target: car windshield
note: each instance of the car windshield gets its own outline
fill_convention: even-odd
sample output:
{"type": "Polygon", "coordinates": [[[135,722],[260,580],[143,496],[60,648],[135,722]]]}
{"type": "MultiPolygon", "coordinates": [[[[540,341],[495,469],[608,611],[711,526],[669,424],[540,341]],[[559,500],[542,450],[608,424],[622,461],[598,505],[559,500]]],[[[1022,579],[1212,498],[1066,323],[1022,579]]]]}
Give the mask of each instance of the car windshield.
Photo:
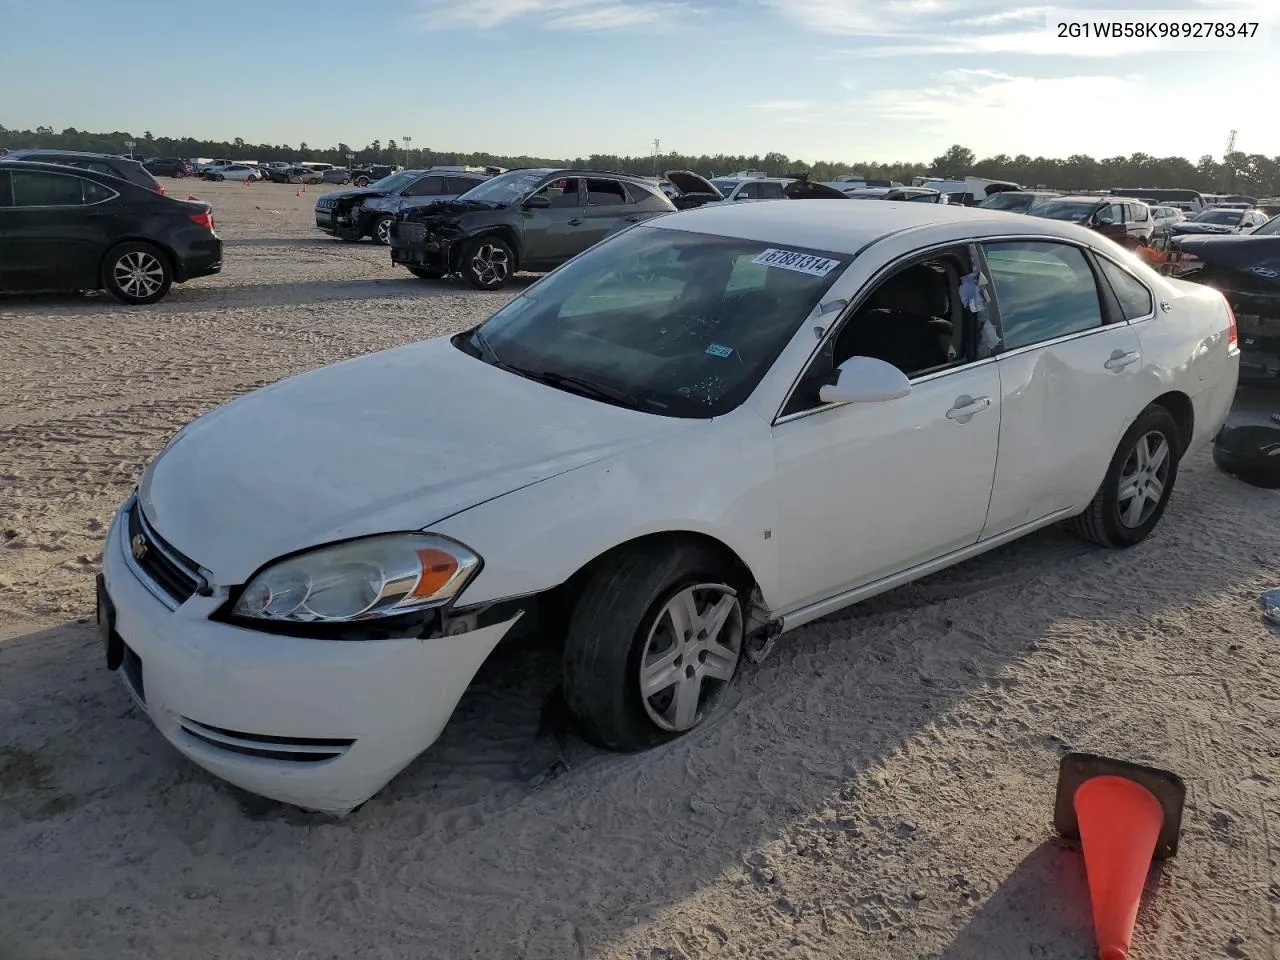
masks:
{"type": "Polygon", "coordinates": [[[542,169],[513,171],[495,176],[482,182],[459,197],[460,201],[475,201],[498,204],[508,204],[523,200],[551,171],[542,169]]]}
{"type": "Polygon", "coordinates": [[[1080,222],[1086,219],[1090,213],[1097,205],[1095,201],[1073,201],[1051,200],[1034,204],[1028,209],[1029,214],[1044,218],[1080,222]]]}
{"type": "Polygon", "coordinates": [[[401,171],[384,177],[370,184],[370,189],[376,189],[389,192],[397,191],[407,186],[421,176],[421,172],[401,171]]]}
{"type": "Polygon", "coordinates": [[[1262,235],[1280,235],[1280,216],[1276,216],[1257,228],[1252,233],[1253,236],[1262,235]]]}
{"type": "Polygon", "coordinates": [[[1233,226],[1238,225],[1243,216],[1243,211],[1228,209],[1216,209],[1203,212],[1192,218],[1194,222],[1233,226]]]}
{"type": "Polygon", "coordinates": [[[630,229],[595,247],[535,284],[472,332],[458,335],[459,347],[494,364],[564,389],[664,416],[705,419],[727,413],[745,400],[851,258],[847,255],[807,249],[776,249],[764,242],[645,226],[630,229]]]}
{"type": "Polygon", "coordinates": [[[985,209],[1004,210],[1019,210],[1029,208],[1035,201],[1035,197],[1005,192],[996,194],[981,201],[977,206],[985,209]]]}

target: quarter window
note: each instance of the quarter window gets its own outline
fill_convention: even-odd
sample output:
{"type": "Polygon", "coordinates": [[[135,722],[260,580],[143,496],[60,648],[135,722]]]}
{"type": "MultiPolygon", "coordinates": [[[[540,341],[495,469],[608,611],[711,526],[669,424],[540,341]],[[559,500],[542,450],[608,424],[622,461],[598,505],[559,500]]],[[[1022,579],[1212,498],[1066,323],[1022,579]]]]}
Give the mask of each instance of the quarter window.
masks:
{"type": "Polygon", "coordinates": [[[84,201],[81,184],[85,182],[78,177],[42,172],[27,172],[11,171],[11,178],[15,207],[80,206],[84,201]]]}
{"type": "Polygon", "coordinates": [[[1066,244],[1035,241],[1013,241],[987,244],[985,250],[1000,316],[1002,345],[1005,350],[1011,350],[1103,326],[1103,314],[1094,275],[1081,249],[1066,244]]]}
{"type": "Polygon", "coordinates": [[[1148,288],[1127,271],[1099,256],[1098,260],[1102,271],[1121,305],[1124,316],[1128,321],[1150,316],[1155,311],[1152,296],[1148,288]]]}
{"type": "Polygon", "coordinates": [[[777,183],[768,182],[759,184],[759,197],[762,199],[783,199],[785,196],[782,185],[777,183]]]}

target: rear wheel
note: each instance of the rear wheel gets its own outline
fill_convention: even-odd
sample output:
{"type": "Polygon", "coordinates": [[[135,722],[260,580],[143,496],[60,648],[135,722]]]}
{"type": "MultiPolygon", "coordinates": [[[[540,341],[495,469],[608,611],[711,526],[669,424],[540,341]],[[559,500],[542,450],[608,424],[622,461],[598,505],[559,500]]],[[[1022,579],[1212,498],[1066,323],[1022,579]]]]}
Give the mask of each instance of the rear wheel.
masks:
{"type": "Polygon", "coordinates": [[[214,175],[213,179],[218,182],[222,182],[226,179],[224,175],[220,173],[214,175]]]}
{"type": "Polygon", "coordinates": [[[102,275],[103,286],[117,299],[127,304],[140,305],[155,303],[166,295],[172,284],[172,272],[165,254],[152,244],[132,242],[119,245],[112,249],[104,260],[102,275]]]}
{"type": "Polygon", "coordinates": [[[462,254],[462,273],[473,286],[483,290],[496,290],[503,287],[512,274],[514,266],[514,257],[511,247],[504,241],[496,237],[483,237],[469,243],[462,254]]]}
{"type": "Polygon", "coordinates": [[[664,543],[634,550],[603,566],[587,581],[570,617],[566,640],[563,678],[565,699],[585,738],[604,748],[627,751],[642,749],[691,730],[711,717],[737,672],[744,640],[744,587],[714,552],[701,545],[664,543]]]}
{"type": "Polygon", "coordinates": [[[427,280],[438,280],[443,279],[446,275],[444,271],[434,269],[418,267],[408,267],[411,274],[420,279],[427,280]]]}
{"type": "Polygon", "coordinates": [[[1075,529],[1084,538],[1103,546],[1126,547],[1139,543],[1149,535],[1161,519],[1176,480],[1181,452],[1180,432],[1176,421],[1165,408],[1153,405],[1143,411],[1124,435],[1114,455],[1105,478],[1090,506],[1074,520],[1075,529]]]}
{"type": "Polygon", "coordinates": [[[367,186],[370,182],[369,178],[365,176],[360,176],[355,179],[354,185],[358,187],[363,187],[367,186]]]}

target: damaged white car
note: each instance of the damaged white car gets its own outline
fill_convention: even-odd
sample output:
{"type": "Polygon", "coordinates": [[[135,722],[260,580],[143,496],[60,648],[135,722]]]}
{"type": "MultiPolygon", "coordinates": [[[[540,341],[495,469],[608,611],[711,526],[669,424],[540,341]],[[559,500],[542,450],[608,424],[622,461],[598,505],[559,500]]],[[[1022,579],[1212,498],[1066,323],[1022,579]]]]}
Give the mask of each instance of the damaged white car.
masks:
{"type": "Polygon", "coordinates": [[[503,638],[528,625],[564,634],[563,696],[584,737],[611,749],[637,750],[707,723],[745,656],[792,628],[1065,518],[1098,543],[1121,547],[1143,540],[1162,517],[1182,457],[1213,437],[1233,400],[1239,363],[1234,319],[1219,292],[1162,277],[1100,235],[1067,223],[957,207],[885,202],[848,214],[848,200],[803,203],[720,203],[655,219],[599,244],[533,285],[476,329],[323,367],[238,398],[184,427],[149,466],[110,527],[99,589],[99,627],[110,665],[166,738],[191,760],[245,789],[307,808],[343,814],[373,795],[438,737],[475,672],[503,638]]]}

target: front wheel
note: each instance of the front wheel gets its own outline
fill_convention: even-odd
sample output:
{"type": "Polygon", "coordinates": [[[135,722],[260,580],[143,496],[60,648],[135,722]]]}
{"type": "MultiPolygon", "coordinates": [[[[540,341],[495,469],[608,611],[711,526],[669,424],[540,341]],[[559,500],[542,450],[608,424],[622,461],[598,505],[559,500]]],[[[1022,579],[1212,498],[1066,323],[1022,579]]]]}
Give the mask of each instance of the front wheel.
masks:
{"type": "Polygon", "coordinates": [[[588,581],[570,616],[565,646],[563,676],[565,699],[586,739],[609,750],[630,751],[643,749],[691,730],[712,716],[737,672],[744,641],[744,605],[745,588],[714,552],[698,544],[664,544],[633,550],[599,569],[588,581]]]}
{"type": "Polygon", "coordinates": [[[1156,526],[1164,513],[1176,479],[1181,453],[1181,438],[1177,423],[1165,408],[1152,405],[1144,410],[1121,439],[1102,484],[1088,508],[1074,520],[1075,529],[1084,538],[1103,546],[1130,547],[1144,540],[1156,526]]]}
{"type": "Polygon", "coordinates": [[[369,178],[364,176],[360,176],[354,181],[354,185],[358,187],[363,187],[367,186],[370,182],[369,178]]]}
{"type": "Polygon", "coordinates": [[[381,215],[375,219],[370,228],[370,235],[374,242],[380,245],[389,246],[391,241],[391,231],[394,221],[394,217],[390,215],[381,215]]]}
{"type": "Polygon", "coordinates": [[[423,280],[438,280],[443,279],[446,275],[444,271],[434,269],[418,267],[408,267],[410,273],[416,277],[423,280]]]}
{"type": "Polygon", "coordinates": [[[510,246],[504,241],[496,237],[484,237],[471,242],[465,249],[462,258],[462,273],[473,286],[483,290],[497,290],[504,286],[513,271],[514,255],[510,246]]]}
{"type": "Polygon", "coordinates": [[[117,299],[126,304],[141,305],[156,303],[166,295],[172,284],[172,272],[166,256],[157,248],[148,243],[135,242],[122,244],[110,251],[104,261],[102,275],[103,286],[117,299]]]}
{"type": "Polygon", "coordinates": [[[215,175],[213,179],[217,182],[222,182],[226,179],[224,175],[220,173],[215,175]]]}

